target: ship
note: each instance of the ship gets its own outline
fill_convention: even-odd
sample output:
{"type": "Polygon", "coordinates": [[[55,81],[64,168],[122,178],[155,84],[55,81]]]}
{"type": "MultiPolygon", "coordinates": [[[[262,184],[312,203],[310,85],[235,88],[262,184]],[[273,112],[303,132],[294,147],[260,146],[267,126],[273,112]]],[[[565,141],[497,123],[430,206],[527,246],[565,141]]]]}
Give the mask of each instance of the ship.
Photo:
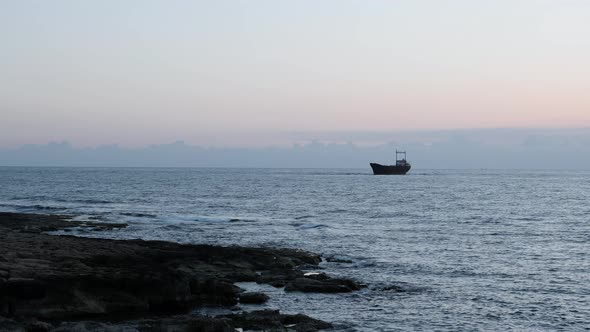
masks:
{"type": "Polygon", "coordinates": [[[383,165],[376,163],[370,163],[374,175],[404,175],[411,169],[411,163],[407,162],[406,155],[406,151],[400,151],[396,150],[396,165],[383,165]],[[398,156],[402,156],[401,158],[398,156]]]}

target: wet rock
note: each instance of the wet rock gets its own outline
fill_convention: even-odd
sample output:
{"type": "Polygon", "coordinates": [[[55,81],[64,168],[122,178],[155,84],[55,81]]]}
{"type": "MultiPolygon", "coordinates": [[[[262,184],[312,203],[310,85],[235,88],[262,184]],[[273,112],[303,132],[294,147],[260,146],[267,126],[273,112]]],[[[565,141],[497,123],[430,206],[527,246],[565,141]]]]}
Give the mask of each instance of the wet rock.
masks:
{"type": "Polygon", "coordinates": [[[248,293],[244,293],[240,294],[240,303],[249,304],[261,304],[266,302],[270,299],[269,298],[266,294],[258,292],[246,292],[248,293]]]}
{"type": "Polygon", "coordinates": [[[234,305],[238,303],[238,296],[240,289],[234,285],[231,281],[211,279],[203,280],[195,279],[190,281],[190,293],[198,297],[198,302],[205,304],[212,304],[228,306],[234,305]]]}
{"type": "Polygon", "coordinates": [[[324,281],[330,279],[330,277],[326,274],[322,272],[310,272],[304,274],[304,277],[310,279],[324,281]]]}
{"type": "Polygon", "coordinates": [[[7,319],[0,316],[0,325],[1,331],[12,332],[24,332],[25,330],[24,324],[20,322],[18,322],[12,319],[7,319]]]}
{"type": "MultiPolygon", "coordinates": [[[[51,330],[51,332],[113,332],[134,331],[127,327],[122,326],[118,326],[104,322],[86,321],[79,321],[81,322],[62,323],[57,327],[51,330]]],[[[164,330],[145,330],[148,331],[166,331],[164,330]]]]}
{"type": "Polygon", "coordinates": [[[233,271],[229,273],[228,273],[227,277],[232,280],[236,282],[253,282],[257,280],[258,276],[258,274],[254,271],[249,270],[245,270],[243,271],[233,271]]]}
{"type": "MultiPolygon", "coordinates": [[[[324,274],[316,278],[305,278],[298,266],[317,266],[321,260],[318,255],[291,249],[228,247],[204,245],[184,245],[160,241],[118,240],[47,235],[42,232],[73,227],[99,227],[97,223],[75,223],[62,216],[0,213],[0,316],[53,321],[75,320],[92,318],[103,319],[148,316],[157,313],[184,313],[200,305],[235,306],[239,299],[244,303],[260,303],[268,298],[263,294],[240,294],[242,290],[233,284],[239,281],[255,281],[280,286],[290,285],[291,290],[326,292],[349,291],[356,288],[354,282],[340,279],[332,279],[324,274]]],[[[262,314],[275,325],[291,318],[278,314],[262,314]]],[[[263,320],[260,315],[235,316],[238,321],[263,320]]],[[[103,329],[98,322],[87,322],[87,328],[103,329]]],[[[115,228],[123,224],[112,224],[103,229],[115,228]]],[[[225,325],[213,325],[222,331],[225,325]]],[[[301,318],[303,326],[308,321],[301,318]]]]}
{"type": "Polygon", "coordinates": [[[361,289],[364,286],[350,279],[331,278],[324,274],[319,274],[308,277],[298,278],[288,283],[285,288],[285,291],[290,292],[296,291],[303,292],[326,293],[343,293],[350,292],[361,289]]]}
{"type": "Polygon", "coordinates": [[[27,233],[36,233],[56,231],[73,227],[77,227],[98,228],[104,230],[109,230],[127,227],[127,224],[121,223],[107,223],[71,221],[68,216],[58,215],[28,214],[0,212],[0,223],[1,227],[9,230],[27,233]]]}
{"type": "Polygon", "coordinates": [[[257,277],[256,282],[262,284],[268,284],[274,287],[279,288],[284,287],[292,280],[298,278],[303,277],[304,273],[300,271],[292,270],[284,271],[286,270],[270,270],[268,271],[261,271],[257,277]]]}
{"type": "MultiPolygon", "coordinates": [[[[160,317],[156,319],[140,319],[132,321],[105,321],[101,322],[93,321],[61,322],[58,327],[51,329],[51,332],[67,332],[74,331],[97,332],[111,331],[115,332],[124,331],[156,332],[171,331],[202,332],[234,332],[238,330],[249,331],[294,331],[309,332],[332,328],[329,323],[311,318],[305,315],[285,315],[276,310],[262,310],[235,314],[224,315],[213,317],[194,315],[184,315],[168,317],[160,317]]],[[[19,332],[24,330],[24,325],[13,324],[19,332]]]]}
{"type": "Polygon", "coordinates": [[[52,324],[45,322],[34,320],[30,321],[25,324],[25,330],[28,332],[49,332],[53,330],[55,328],[52,324]]]}
{"type": "MultiPolygon", "coordinates": [[[[185,316],[176,316],[171,318],[149,319],[140,320],[133,324],[127,324],[127,330],[135,331],[148,332],[180,331],[189,332],[235,332],[235,327],[234,329],[229,319],[218,318],[202,316],[187,315],[185,316]]],[[[110,329],[117,332],[121,326],[114,323],[111,325],[102,327],[101,332],[105,329],[110,329]]]]}
{"type": "Polygon", "coordinates": [[[23,298],[21,299],[28,300],[37,299],[45,297],[46,293],[46,284],[38,280],[25,278],[11,278],[6,281],[0,285],[0,293],[2,296],[23,298]]]}
{"type": "Polygon", "coordinates": [[[323,269],[323,268],[317,265],[313,264],[306,264],[297,267],[298,270],[319,270],[323,269]]]}
{"type": "Polygon", "coordinates": [[[184,331],[189,332],[235,332],[236,330],[227,320],[214,318],[210,318],[204,317],[205,318],[193,319],[186,324],[184,331]]]}
{"type": "Polygon", "coordinates": [[[223,317],[230,319],[234,328],[242,328],[245,330],[257,330],[288,331],[306,332],[319,331],[317,330],[332,328],[331,324],[320,320],[314,319],[304,315],[283,315],[277,310],[262,310],[238,314],[227,315],[223,317]]]}

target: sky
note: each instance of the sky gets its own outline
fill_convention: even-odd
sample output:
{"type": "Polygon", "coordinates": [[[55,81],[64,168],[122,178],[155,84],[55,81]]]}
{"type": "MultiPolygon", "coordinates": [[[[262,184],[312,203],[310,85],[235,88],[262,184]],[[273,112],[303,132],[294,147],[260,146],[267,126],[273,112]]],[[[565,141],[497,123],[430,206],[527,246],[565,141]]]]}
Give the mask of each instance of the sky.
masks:
{"type": "Polygon", "coordinates": [[[0,148],[11,149],[24,145],[66,141],[76,147],[87,148],[111,144],[133,148],[182,140],[190,145],[225,148],[303,145],[323,137],[337,137],[342,142],[386,144],[404,132],[497,128],[590,128],[590,0],[499,0],[495,1],[445,0],[351,1],[347,0],[299,1],[156,1],[0,0],[0,148]]]}

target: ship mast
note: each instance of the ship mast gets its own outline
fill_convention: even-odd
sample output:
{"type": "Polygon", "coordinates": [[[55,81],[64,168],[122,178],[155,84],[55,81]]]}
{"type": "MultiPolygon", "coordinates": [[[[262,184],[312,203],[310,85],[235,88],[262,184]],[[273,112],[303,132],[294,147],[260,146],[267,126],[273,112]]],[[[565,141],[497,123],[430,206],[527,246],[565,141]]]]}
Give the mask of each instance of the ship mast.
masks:
{"type": "Polygon", "coordinates": [[[396,148],[396,164],[399,161],[405,161],[407,160],[406,155],[406,151],[398,151],[396,148]],[[398,155],[403,155],[403,158],[402,159],[398,159],[398,155]]]}

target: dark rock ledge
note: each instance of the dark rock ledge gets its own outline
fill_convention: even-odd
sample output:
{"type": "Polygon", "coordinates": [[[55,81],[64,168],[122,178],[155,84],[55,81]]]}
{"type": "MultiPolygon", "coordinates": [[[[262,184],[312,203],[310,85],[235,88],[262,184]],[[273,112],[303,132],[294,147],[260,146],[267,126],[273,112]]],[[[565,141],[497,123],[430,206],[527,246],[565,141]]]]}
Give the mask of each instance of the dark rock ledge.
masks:
{"type": "Polygon", "coordinates": [[[297,266],[317,266],[322,259],[317,255],[297,250],[286,249],[227,247],[204,245],[186,245],[157,241],[95,239],[69,236],[56,236],[42,233],[72,227],[86,227],[99,230],[125,227],[124,224],[86,223],[69,221],[64,216],[4,213],[0,213],[0,330],[60,331],[60,321],[76,321],[87,325],[85,330],[102,330],[106,320],[126,321],[135,319],[141,331],[185,330],[190,331],[234,331],[235,329],[315,331],[319,329],[330,328],[330,324],[301,315],[283,315],[276,311],[259,311],[214,317],[186,315],[182,319],[154,318],[186,313],[199,306],[236,306],[243,297],[243,303],[263,303],[269,298],[264,294],[247,293],[235,286],[235,282],[252,281],[283,287],[288,291],[317,292],[348,292],[359,289],[361,285],[352,280],[332,278],[323,273],[306,276],[297,266]]]}

